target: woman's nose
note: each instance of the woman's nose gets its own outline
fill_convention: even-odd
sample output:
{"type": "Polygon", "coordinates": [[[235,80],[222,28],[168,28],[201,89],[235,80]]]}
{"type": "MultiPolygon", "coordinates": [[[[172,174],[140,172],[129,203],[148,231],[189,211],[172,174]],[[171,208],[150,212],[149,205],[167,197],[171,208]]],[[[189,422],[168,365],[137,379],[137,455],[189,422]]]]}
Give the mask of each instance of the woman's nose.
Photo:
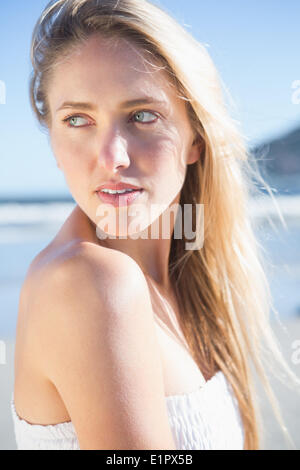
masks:
{"type": "Polygon", "coordinates": [[[113,134],[115,135],[106,138],[100,145],[100,148],[98,148],[98,162],[99,166],[103,168],[109,172],[114,172],[114,170],[120,167],[127,168],[130,164],[130,160],[127,151],[127,143],[126,139],[119,134],[113,134]]]}

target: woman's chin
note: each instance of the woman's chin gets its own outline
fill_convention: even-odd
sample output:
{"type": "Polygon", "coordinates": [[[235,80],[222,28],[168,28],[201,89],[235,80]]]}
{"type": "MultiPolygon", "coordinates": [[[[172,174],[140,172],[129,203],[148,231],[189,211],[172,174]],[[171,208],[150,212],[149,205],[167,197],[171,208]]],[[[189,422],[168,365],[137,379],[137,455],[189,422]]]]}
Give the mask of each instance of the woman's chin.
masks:
{"type": "Polygon", "coordinates": [[[139,239],[137,238],[147,239],[149,230],[148,231],[149,224],[145,222],[145,223],[136,222],[136,223],[132,222],[127,225],[123,224],[113,229],[109,229],[105,223],[102,227],[100,222],[97,226],[96,233],[98,238],[103,240],[108,239],[139,239]]]}

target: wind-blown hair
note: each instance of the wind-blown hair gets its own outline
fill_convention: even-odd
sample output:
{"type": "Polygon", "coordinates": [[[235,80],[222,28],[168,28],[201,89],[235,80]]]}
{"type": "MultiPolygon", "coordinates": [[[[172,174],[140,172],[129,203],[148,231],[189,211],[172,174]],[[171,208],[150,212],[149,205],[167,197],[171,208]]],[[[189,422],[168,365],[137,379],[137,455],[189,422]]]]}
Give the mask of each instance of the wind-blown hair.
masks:
{"type": "Polygon", "coordinates": [[[51,116],[47,96],[48,87],[57,64],[95,33],[111,39],[126,39],[140,50],[144,60],[156,70],[163,70],[177,89],[179,98],[185,101],[191,126],[199,140],[204,142],[204,150],[199,161],[188,166],[179,204],[192,204],[194,216],[196,204],[203,204],[205,215],[203,248],[195,250],[185,250],[185,244],[191,240],[172,238],[169,262],[169,273],[181,310],[180,324],[191,353],[203,374],[209,377],[221,369],[232,386],[238,403],[244,430],[244,449],[259,449],[263,429],[254,382],[253,365],[266,390],[278,419],[287,435],[277,402],[267,377],[266,366],[279,366],[287,373],[294,385],[299,385],[299,381],[282,356],[269,321],[270,312],[274,308],[265,270],[266,266],[261,247],[254,234],[254,227],[249,208],[250,197],[258,192],[257,183],[270,190],[262,178],[239,130],[238,123],[230,115],[225,102],[225,88],[205,47],[201,44],[163,9],[145,0],[52,0],[46,6],[33,31],[31,54],[33,69],[30,81],[30,95],[32,108],[43,129],[51,127],[51,116]]]}

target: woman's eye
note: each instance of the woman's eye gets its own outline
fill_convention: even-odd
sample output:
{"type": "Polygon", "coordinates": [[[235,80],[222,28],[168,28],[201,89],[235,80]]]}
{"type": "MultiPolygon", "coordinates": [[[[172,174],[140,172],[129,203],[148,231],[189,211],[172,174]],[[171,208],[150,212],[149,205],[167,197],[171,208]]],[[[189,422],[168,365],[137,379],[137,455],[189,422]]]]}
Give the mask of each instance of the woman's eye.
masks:
{"type": "Polygon", "coordinates": [[[134,122],[136,122],[144,124],[150,124],[156,122],[158,116],[154,113],[146,111],[139,111],[135,113],[134,114],[132,118],[133,120],[135,116],[136,117],[139,119],[134,122]],[[155,117],[154,121],[152,118],[152,120],[147,119],[147,114],[148,116],[151,115],[155,117]],[[146,120],[142,120],[146,118],[146,120]]]}
{"type": "MultiPolygon", "coordinates": [[[[156,122],[158,118],[157,114],[147,111],[137,111],[139,112],[135,112],[130,120],[138,123],[145,124],[152,124],[156,122]],[[151,119],[151,115],[153,118],[153,115],[155,119],[151,119]],[[150,120],[149,118],[150,115],[150,120]]],[[[83,117],[83,116],[72,115],[65,118],[63,121],[68,123],[68,127],[75,128],[87,127],[88,123],[89,123],[88,119],[83,117]],[[80,124],[80,120],[86,121],[87,125],[81,122],[80,124]]]]}
{"type": "Polygon", "coordinates": [[[69,127],[85,127],[81,125],[75,125],[79,119],[87,121],[87,119],[83,117],[79,116],[70,116],[63,120],[63,122],[67,122],[69,123],[69,127]]]}

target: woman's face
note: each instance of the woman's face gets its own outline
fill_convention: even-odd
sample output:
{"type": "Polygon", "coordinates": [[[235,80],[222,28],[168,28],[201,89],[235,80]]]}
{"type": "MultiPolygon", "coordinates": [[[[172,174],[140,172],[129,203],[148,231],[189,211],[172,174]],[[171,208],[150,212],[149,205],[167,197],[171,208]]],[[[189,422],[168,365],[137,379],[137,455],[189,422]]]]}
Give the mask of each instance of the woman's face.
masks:
{"type": "Polygon", "coordinates": [[[188,120],[184,101],[179,98],[162,70],[155,70],[145,63],[138,49],[125,40],[114,41],[105,39],[98,35],[92,37],[65,60],[57,65],[48,89],[48,97],[51,115],[50,138],[51,144],[58,166],[63,172],[73,198],[90,219],[108,235],[121,235],[140,232],[154,222],[166,208],[179,200],[186,173],[186,165],[194,163],[199,157],[198,147],[192,143],[195,137],[188,120]],[[96,190],[103,184],[109,182],[116,183],[123,182],[144,189],[130,206],[116,207],[103,201],[96,190]],[[113,216],[121,217],[117,213],[126,211],[126,220],[131,229],[126,232],[118,226],[108,225],[105,209],[109,209],[109,217],[113,216]],[[75,105],[65,104],[72,102],[85,103],[85,105],[75,105]],[[136,213],[131,212],[134,206],[138,209],[136,213]],[[138,103],[126,103],[137,100],[142,100],[138,103]]]}

